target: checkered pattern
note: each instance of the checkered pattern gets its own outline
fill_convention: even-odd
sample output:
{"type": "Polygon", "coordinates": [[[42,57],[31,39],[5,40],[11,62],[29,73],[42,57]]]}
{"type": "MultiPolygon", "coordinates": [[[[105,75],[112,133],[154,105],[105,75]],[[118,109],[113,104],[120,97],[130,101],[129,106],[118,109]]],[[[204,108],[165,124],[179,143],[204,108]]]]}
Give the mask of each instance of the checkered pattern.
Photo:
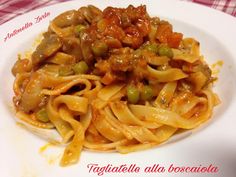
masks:
{"type": "Polygon", "coordinates": [[[191,1],[195,3],[201,4],[209,7],[214,8],[216,9],[232,15],[235,16],[236,16],[236,0],[183,0],[186,1],[191,1]]]}
{"type": "MultiPolygon", "coordinates": [[[[34,9],[35,9],[49,5],[55,4],[60,2],[69,1],[67,0],[0,0],[0,25],[13,18],[19,15],[30,11],[34,9]]],[[[236,0],[182,0],[185,1],[190,1],[211,7],[222,11],[230,14],[234,16],[236,16],[236,0]]]]}
{"type": "Polygon", "coordinates": [[[54,4],[61,2],[67,1],[69,0],[0,0],[0,25],[12,19],[17,16],[35,9],[46,6],[54,4]]]}

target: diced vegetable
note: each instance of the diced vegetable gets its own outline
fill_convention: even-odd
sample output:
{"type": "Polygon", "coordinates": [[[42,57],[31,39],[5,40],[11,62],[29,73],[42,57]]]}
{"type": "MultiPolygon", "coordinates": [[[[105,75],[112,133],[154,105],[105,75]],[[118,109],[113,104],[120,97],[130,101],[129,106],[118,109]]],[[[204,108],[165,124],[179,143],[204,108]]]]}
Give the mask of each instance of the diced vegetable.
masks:
{"type": "Polygon", "coordinates": [[[148,100],[150,100],[153,96],[154,95],[153,90],[149,85],[145,85],[142,90],[141,93],[141,99],[145,101],[148,100]]]}
{"type": "Polygon", "coordinates": [[[172,33],[172,34],[168,36],[167,41],[168,45],[173,48],[178,48],[179,45],[183,37],[183,34],[181,33],[177,33],[176,32],[172,33]]]}
{"type": "Polygon", "coordinates": [[[140,95],[139,91],[135,86],[131,85],[127,87],[127,94],[128,100],[129,102],[134,104],[138,102],[139,100],[140,95]]]}
{"type": "Polygon", "coordinates": [[[172,26],[172,25],[167,22],[163,22],[162,24],[158,25],[157,31],[156,34],[156,40],[157,38],[159,42],[163,43],[167,43],[168,41],[167,42],[168,36],[169,36],[173,33],[172,26]]]}
{"type": "Polygon", "coordinates": [[[87,63],[84,61],[80,61],[80,62],[74,65],[73,68],[72,68],[76,75],[77,74],[83,74],[87,73],[88,69],[89,69],[87,63]]]}
{"type": "Polygon", "coordinates": [[[108,47],[107,44],[101,41],[95,41],[95,42],[92,46],[92,50],[94,55],[97,56],[102,56],[106,55],[107,51],[108,51],[108,47]]]}
{"type": "Polygon", "coordinates": [[[49,119],[45,108],[40,109],[36,114],[36,118],[40,121],[43,122],[47,123],[45,122],[49,122],[49,119]]]}
{"type": "Polygon", "coordinates": [[[166,46],[162,45],[164,46],[160,46],[158,52],[159,55],[162,56],[166,56],[170,58],[173,58],[173,53],[170,47],[166,46]]]}

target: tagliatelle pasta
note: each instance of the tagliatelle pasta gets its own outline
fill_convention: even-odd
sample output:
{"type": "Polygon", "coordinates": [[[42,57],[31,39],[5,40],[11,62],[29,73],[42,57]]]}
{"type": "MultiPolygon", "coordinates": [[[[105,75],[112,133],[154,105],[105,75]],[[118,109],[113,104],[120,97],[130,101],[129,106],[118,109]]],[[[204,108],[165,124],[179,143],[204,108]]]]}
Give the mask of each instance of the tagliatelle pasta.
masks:
{"type": "Polygon", "coordinates": [[[193,129],[205,122],[211,117],[214,108],[219,102],[217,95],[212,90],[212,83],[216,79],[212,77],[211,70],[200,53],[200,43],[192,38],[183,38],[183,34],[174,32],[171,24],[156,17],[150,17],[146,11],[146,6],[135,7],[131,5],[126,8],[107,7],[103,11],[89,4],[89,6],[64,12],[51,21],[48,30],[43,34],[43,39],[29,58],[19,58],[11,69],[15,79],[13,87],[15,95],[13,99],[16,110],[16,116],[22,125],[34,133],[51,141],[66,145],[60,165],[65,166],[77,163],[83,149],[102,151],[114,151],[125,153],[147,149],[165,142],[179,130],[186,130],[193,129]]]}

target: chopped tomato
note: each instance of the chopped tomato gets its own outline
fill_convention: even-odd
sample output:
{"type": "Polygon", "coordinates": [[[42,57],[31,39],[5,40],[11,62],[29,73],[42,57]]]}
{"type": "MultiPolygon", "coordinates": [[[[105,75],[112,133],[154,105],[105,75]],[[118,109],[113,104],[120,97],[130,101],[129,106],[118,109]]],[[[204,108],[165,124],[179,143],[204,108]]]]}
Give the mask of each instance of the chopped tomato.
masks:
{"type": "Polygon", "coordinates": [[[160,24],[157,29],[156,36],[156,37],[159,41],[159,42],[163,43],[167,43],[168,41],[168,35],[169,37],[172,33],[172,26],[170,24],[166,23],[162,24],[160,24]]]}
{"type": "Polygon", "coordinates": [[[105,29],[104,34],[106,36],[107,36],[115,38],[119,40],[122,40],[125,36],[125,34],[122,28],[116,25],[110,25],[105,29]]]}
{"type": "Polygon", "coordinates": [[[143,38],[136,26],[132,25],[134,26],[128,27],[126,30],[125,28],[126,36],[123,41],[123,43],[129,46],[130,46],[135,49],[141,46],[143,42],[143,38]]]}
{"type": "Polygon", "coordinates": [[[146,7],[145,5],[140,5],[142,6],[135,7],[131,5],[129,5],[128,8],[125,9],[125,14],[126,12],[129,18],[132,22],[136,22],[137,20],[141,18],[145,18],[147,16],[146,7]]]}
{"type": "Polygon", "coordinates": [[[181,41],[183,37],[183,35],[184,34],[175,32],[173,33],[167,37],[167,41],[168,45],[172,48],[178,48],[181,41]]]}
{"type": "Polygon", "coordinates": [[[122,10],[118,8],[106,7],[108,8],[104,9],[103,14],[105,19],[109,20],[109,21],[110,24],[114,24],[120,26],[121,26],[121,20],[120,15],[121,17],[121,12],[122,10]]]}

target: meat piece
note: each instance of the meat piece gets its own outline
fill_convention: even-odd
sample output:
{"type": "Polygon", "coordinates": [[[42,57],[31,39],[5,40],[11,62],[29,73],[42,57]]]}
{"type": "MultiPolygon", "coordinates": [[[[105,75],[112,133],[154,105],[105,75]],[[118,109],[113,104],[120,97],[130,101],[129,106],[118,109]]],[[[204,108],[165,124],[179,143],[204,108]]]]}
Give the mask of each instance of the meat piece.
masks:
{"type": "Polygon", "coordinates": [[[93,56],[91,46],[93,41],[89,35],[89,34],[85,32],[83,33],[82,33],[80,37],[81,41],[81,49],[83,57],[83,59],[84,59],[86,63],[90,65],[93,61],[93,56]]]}
{"type": "Polygon", "coordinates": [[[195,73],[196,72],[202,72],[202,75],[203,73],[206,78],[206,81],[204,85],[205,86],[211,82],[212,80],[212,75],[211,77],[212,73],[212,72],[211,70],[207,64],[201,63],[203,64],[200,64],[196,66],[195,65],[193,69],[195,73]]]}
{"type": "Polygon", "coordinates": [[[61,48],[62,44],[58,36],[56,35],[51,35],[47,38],[44,38],[41,42],[37,47],[35,51],[32,55],[32,63],[33,67],[34,67],[41,63],[46,59],[51,56],[55,53],[61,48]]]}
{"type": "Polygon", "coordinates": [[[56,23],[54,24],[61,28],[67,27],[73,25],[81,24],[84,23],[85,19],[79,11],[74,10],[71,10],[67,11],[57,16],[53,21],[53,23],[56,23]]]}
{"type": "Polygon", "coordinates": [[[111,71],[111,66],[109,62],[107,61],[109,60],[99,60],[95,65],[95,66],[97,70],[97,74],[103,74],[107,73],[111,71]]]}
{"type": "Polygon", "coordinates": [[[92,5],[87,6],[89,7],[82,7],[78,10],[79,12],[84,18],[85,19],[86,19],[91,25],[92,21],[97,21],[102,18],[102,11],[96,7],[92,5]]]}
{"type": "Polygon", "coordinates": [[[135,7],[131,5],[129,5],[128,8],[125,9],[125,14],[126,12],[128,16],[132,23],[138,22],[136,21],[139,19],[143,19],[148,17],[148,15],[146,11],[146,6],[144,5],[140,5],[142,6],[135,7]]]}
{"type": "Polygon", "coordinates": [[[126,37],[121,41],[126,45],[132,47],[133,49],[137,49],[138,48],[142,45],[143,41],[143,37],[140,32],[136,26],[133,25],[131,26],[126,29],[125,28],[126,37]]]}
{"type": "Polygon", "coordinates": [[[151,30],[151,26],[150,21],[149,19],[139,19],[136,24],[137,27],[140,32],[140,34],[144,37],[148,35],[151,30]]]}
{"type": "Polygon", "coordinates": [[[111,67],[113,71],[121,71],[125,72],[130,70],[132,69],[132,65],[131,64],[132,58],[128,55],[112,55],[109,59],[110,64],[111,62],[111,67]]]}
{"type": "Polygon", "coordinates": [[[111,68],[111,70],[116,71],[120,71],[124,72],[132,70],[132,61],[134,57],[133,54],[132,49],[128,48],[123,48],[121,49],[117,49],[113,50],[111,57],[108,60],[110,64],[111,68]]]}
{"type": "Polygon", "coordinates": [[[65,53],[73,56],[74,58],[75,56],[76,61],[79,61],[83,59],[82,51],[80,41],[80,39],[73,37],[69,37],[67,38],[63,38],[63,44],[62,49],[65,53]]]}

